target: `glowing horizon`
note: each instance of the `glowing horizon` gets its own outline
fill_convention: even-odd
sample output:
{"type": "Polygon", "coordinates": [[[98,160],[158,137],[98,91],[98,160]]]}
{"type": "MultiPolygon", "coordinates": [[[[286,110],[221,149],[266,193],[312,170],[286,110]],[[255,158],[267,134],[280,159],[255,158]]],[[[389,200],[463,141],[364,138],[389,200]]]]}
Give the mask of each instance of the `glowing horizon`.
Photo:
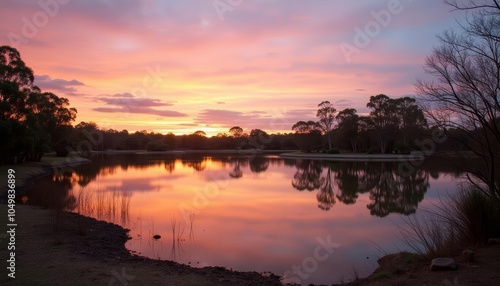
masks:
{"type": "Polygon", "coordinates": [[[414,95],[414,80],[425,76],[422,67],[426,57],[438,43],[434,35],[456,24],[455,19],[462,14],[449,12],[450,8],[438,1],[385,0],[368,3],[340,3],[336,1],[240,1],[238,5],[228,6],[227,1],[87,1],[52,0],[38,1],[8,1],[0,3],[3,20],[0,24],[1,44],[18,48],[25,63],[35,71],[35,82],[41,89],[69,99],[72,106],[78,109],[76,124],[82,121],[93,122],[106,129],[182,134],[203,130],[209,136],[227,132],[233,126],[241,126],[247,133],[256,127],[270,133],[291,132],[291,126],[299,120],[314,120],[317,104],[328,99],[339,111],[345,108],[355,108],[361,113],[367,113],[366,105],[370,96],[383,93],[391,97],[414,95]],[[226,6],[213,6],[225,2],[226,6]]]}

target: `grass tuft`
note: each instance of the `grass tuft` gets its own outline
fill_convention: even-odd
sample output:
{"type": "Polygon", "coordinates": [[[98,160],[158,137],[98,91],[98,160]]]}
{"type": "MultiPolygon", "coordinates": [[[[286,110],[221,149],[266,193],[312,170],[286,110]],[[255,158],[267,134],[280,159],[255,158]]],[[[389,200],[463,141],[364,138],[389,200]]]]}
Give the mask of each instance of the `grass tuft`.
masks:
{"type": "Polygon", "coordinates": [[[457,194],[450,195],[447,203],[441,200],[435,211],[425,211],[417,217],[414,215],[405,218],[406,228],[400,227],[400,235],[404,243],[411,247],[415,252],[424,256],[429,259],[445,256],[451,256],[456,255],[462,250],[472,245],[481,245],[486,243],[489,237],[495,236],[499,233],[500,227],[499,221],[500,215],[498,202],[490,198],[483,192],[475,188],[461,188],[457,194]]]}

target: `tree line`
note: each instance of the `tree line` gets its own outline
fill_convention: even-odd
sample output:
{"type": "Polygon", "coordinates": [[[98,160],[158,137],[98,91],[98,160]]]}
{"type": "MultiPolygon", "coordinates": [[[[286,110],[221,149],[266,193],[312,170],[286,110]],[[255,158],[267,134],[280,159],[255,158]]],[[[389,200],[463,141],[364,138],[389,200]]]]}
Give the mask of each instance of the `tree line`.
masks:
{"type": "Polygon", "coordinates": [[[95,122],[81,122],[75,126],[70,139],[71,144],[78,152],[85,153],[91,151],[124,150],[170,151],[171,150],[238,150],[256,149],[263,150],[295,150],[297,147],[294,141],[294,135],[290,133],[269,134],[265,131],[260,129],[252,129],[247,134],[240,126],[235,126],[229,129],[227,133],[223,132],[219,133],[215,136],[208,137],[204,131],[200,130],[196,131],[191,134],[180,135],[176,135],[171,132],[164,134],[153,132],[149,132],[145,130],[133,132],[126,130],[117,131],[119,130],[100,128],[95,122]],[[81,144],[81,142],[87,142],[87,144],[81,144]]]}
{"type": "Polygon", "coordinates": [[[381,153],[395,152],[407,154],[412,150],[417,148],[415,140],[424,136],[429,133],[428,124],[423,112],[414,98],[406,97],[393,99],[383,94],[372,96],[366,106],[371,110],[369,114],[365,116],[357,114],[357,109],[347,108],[338,112],[334,106],[328,101],[321,102],[318,106],[317,115],[318,121],[299,121],[292,126],[295,136],[296,143],[301,150],[308,152],[322,150],[327,146],[329,152],[336,153],[342,150],[356,153],[360,152],[381,153]]]}

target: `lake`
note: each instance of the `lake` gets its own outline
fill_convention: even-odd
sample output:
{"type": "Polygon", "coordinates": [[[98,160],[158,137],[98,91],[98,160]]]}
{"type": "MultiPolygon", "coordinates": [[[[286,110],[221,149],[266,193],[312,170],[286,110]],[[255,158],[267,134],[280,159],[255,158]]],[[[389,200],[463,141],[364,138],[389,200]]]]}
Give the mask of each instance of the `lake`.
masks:
{"type": "Polygon", "coordinates": [[[399,238],[398,226],[405,227],[404,216],[426,209],[432,209],[437,202],[456,189],[460,175],[447,160],[427,158],[412,172],[401,175],[398,167],[401,162],[339,162],[281,158],[276,155],[255,156],[249,155],[202,155],[198,154],[170,155],[98,155],[91,157],[92,163],[81,165],[63,174],[56,174],[39,179],[27,194],[28,203],[64,209],[118,224],[130,230],[131,239],[125,246],[132,252],[155,259],[172,260],[195,267],[219,266],[242,271],[272,272],[278,275],[287,275],[285,281],[306,284],[331,284],[369,275],[376,269],[378,258],[388,253],[410,249],[399,238]],[[161,235],[160,239],[154,239],[153,235],[161,235]]]}

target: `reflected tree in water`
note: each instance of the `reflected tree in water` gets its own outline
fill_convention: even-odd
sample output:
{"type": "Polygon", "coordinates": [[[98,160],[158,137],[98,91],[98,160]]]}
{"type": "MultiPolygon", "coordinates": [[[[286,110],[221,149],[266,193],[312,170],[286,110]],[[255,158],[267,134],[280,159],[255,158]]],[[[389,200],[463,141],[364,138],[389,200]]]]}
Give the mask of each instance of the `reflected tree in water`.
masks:
{"type": "Polygon", "coordinates": [[[237,160],[234,162],[233,169],[230,173],[229,171],[229,176],[232,178],[241,178],[243,175],[243,173],[240,166],[240,162],[237,160]]]}
{"type": "Polygon", "coordinates": [[[258,173],[263,172],[267,170],[269,166],[269,160],[266,158],[262,156],[257,156],[253,158],[249,161],[250,169],[253,173],[258,173]]]}
{"type": "Polygon", "coordinates": [[[84,164],[79,166],[77,170],[75,171],[77,176],[77,183],[81,188],[85,187],[91,182],[96,179],[98,175],[102,172],[103,167],[98,164],[88,163],[90,164],[84,164]]]}
{"type": "Polygon", "coordinates": [[[335,181],[339,189],[337,197],[339,201],[347,205],[351,204],[355,204],[358,197],[358,194],[362,192],[359,185],[359,174],[362,170],[359,170],[358,162],[342,162],[338,171],[336,172],[335,181]]]}
{"type": "Polygon", "coordinates": [[[182,163],[183,166],[187,166],[190,167],[199,172],[205,170],[206,166],[206,162],[205,158],[201,157],[196,157],[186,161],[183,160],[182,163]]]}
{"type": "MultiPolygon", "coordinates": [[[[240,157],[236,156],[234,157],[230,157],[228,161],[232,169],[229,173],[229,177],[237,179],[243,177],[243,172],[242,168],[247,167],[249,163],[249,158],[247,157],[240,157]]],[[[222,162],[224,162],[224,158],[221,158],[222,162]]]]}
{"type": "Polygon", "coordinates": [[[45,177],[37,181],[37,192],[29,192],[28,200],[31,204],[43,206],[52,209],[62,211],[62,210],[71,211],[75,209],[76,205],[76,199],[71,190],[74,184],[72,172],[65,172],[65,173],[54,175],[49,177],[45,177]]]}
{"type": "Polygon", "coordinates": [[[175,168],[175,160],[165,160],[164,163],[164,167],[166,171],[170,174],[172,174],[174,172],[175,168]]]}
{"type": "Polygon", "coordinates": [[[429,187],[429,173],[423,169],[417,170],[408,176],[403,176],[397,172],[397,162],[348,162],[336,163],[307,160],[298,160],[296,166],[297,170],[292,180],[292,186],[299,191],[307,190],[309,191],[318,190],[317,197],[318,207],[323,210],[331,210],[337,199],[344,204],[354,204],[360,194],[369,193],[370,202],[367,207],[372,215],[384,217],[391,213],[397,213],[407,215],[414,213],[429,187]],[[336,184],[338,188],[337,195],[334,188],[336,184]]]}
{"type": "Polygon", "coordinates": [[[334,183],[332,179],[332,169],[331,165],[329,165],[326,172],[326,176],[320,178],[320,186],[319,191],[317,194],[318,207],[324,211],[328,211],[335,203],[334,187],[334,183]]]}
{"type": "Polygon", "coordinates": [[[414,214],[419,204],[423,199],[425,193],[429,187],[429,174],[422,170],[417,170],[405,178],[396,172],[384,171],[379,177],[379,182],[376,187],[370,190],[370,199],[373,201],[367,206],[371,214],[381,217],[384,217],[392,213],[396,213],[406,215],[414,214]]]}
{"type": "MultiPolygon", "coordinates": [[[[319,209],[330,210],[337,200],[345,204],[354,204],[361,194],[368,193],[371,201],[367,206],[372,215],[384,217],[391,213],[409,214],[414,213],[429,187],[429,177],[434,173],[438,173],[435,162],[425,162],[419,168],[409,175],[404,177],[398,172],[398,162],[330,162],[311,160],[274,159],[263,156],[252,157],[246,156],[223,156],[209,158],[214,161],[230,164],[229,176],[233,178],[241,178],[247,167],[254,173],[264,172],[272,165],[284,164],[289,167],[293,162],[296,169],[291,182],[292,187],[300,191],[310,191],[319,190],[316,195],[319,209]]],[[[86,186],[98,176],[109,174],[116,172],[121,168],[146,168],[153,165],[161,166],[174,173],[175,157],[155,156],[98,156],[92,158],[93,163],[85,164],[75,168],[73,174],[65,174],[54,178],[57,187],[53,187],[52,178],[43,178],[38,185],[43,185],[42,180],[48,180],[45,186],[37,189],[52,190],[49,192],[31,193],[28,198],[31,202],[49,207],[62,206],[67,207],[69,211],[74,208],[75,200],[70,191],[76,183],[82,187],[86,186]]],[[[182,163],[201,172],[205,167],[206,158],[200,155],[182,156],[186,159],[182,163]]],[[[122,201],[126,204],[130,197],[119,198],[115,195],[109,195],[111,201],[122,201]]],[[[451,165],[446,169],[446,173],[454,173],[451,165]]]]}
{"type": "Polygon", "coordinates": [[[311,191],[319,189],[321,185],[321,177],[322,169],[321,165],[319,161],[309,160],[298,160],[296,164],[297,171],[294,175],[292,182],[292,186],[296,189],[300,191],[306,190],[311,191]]]}

